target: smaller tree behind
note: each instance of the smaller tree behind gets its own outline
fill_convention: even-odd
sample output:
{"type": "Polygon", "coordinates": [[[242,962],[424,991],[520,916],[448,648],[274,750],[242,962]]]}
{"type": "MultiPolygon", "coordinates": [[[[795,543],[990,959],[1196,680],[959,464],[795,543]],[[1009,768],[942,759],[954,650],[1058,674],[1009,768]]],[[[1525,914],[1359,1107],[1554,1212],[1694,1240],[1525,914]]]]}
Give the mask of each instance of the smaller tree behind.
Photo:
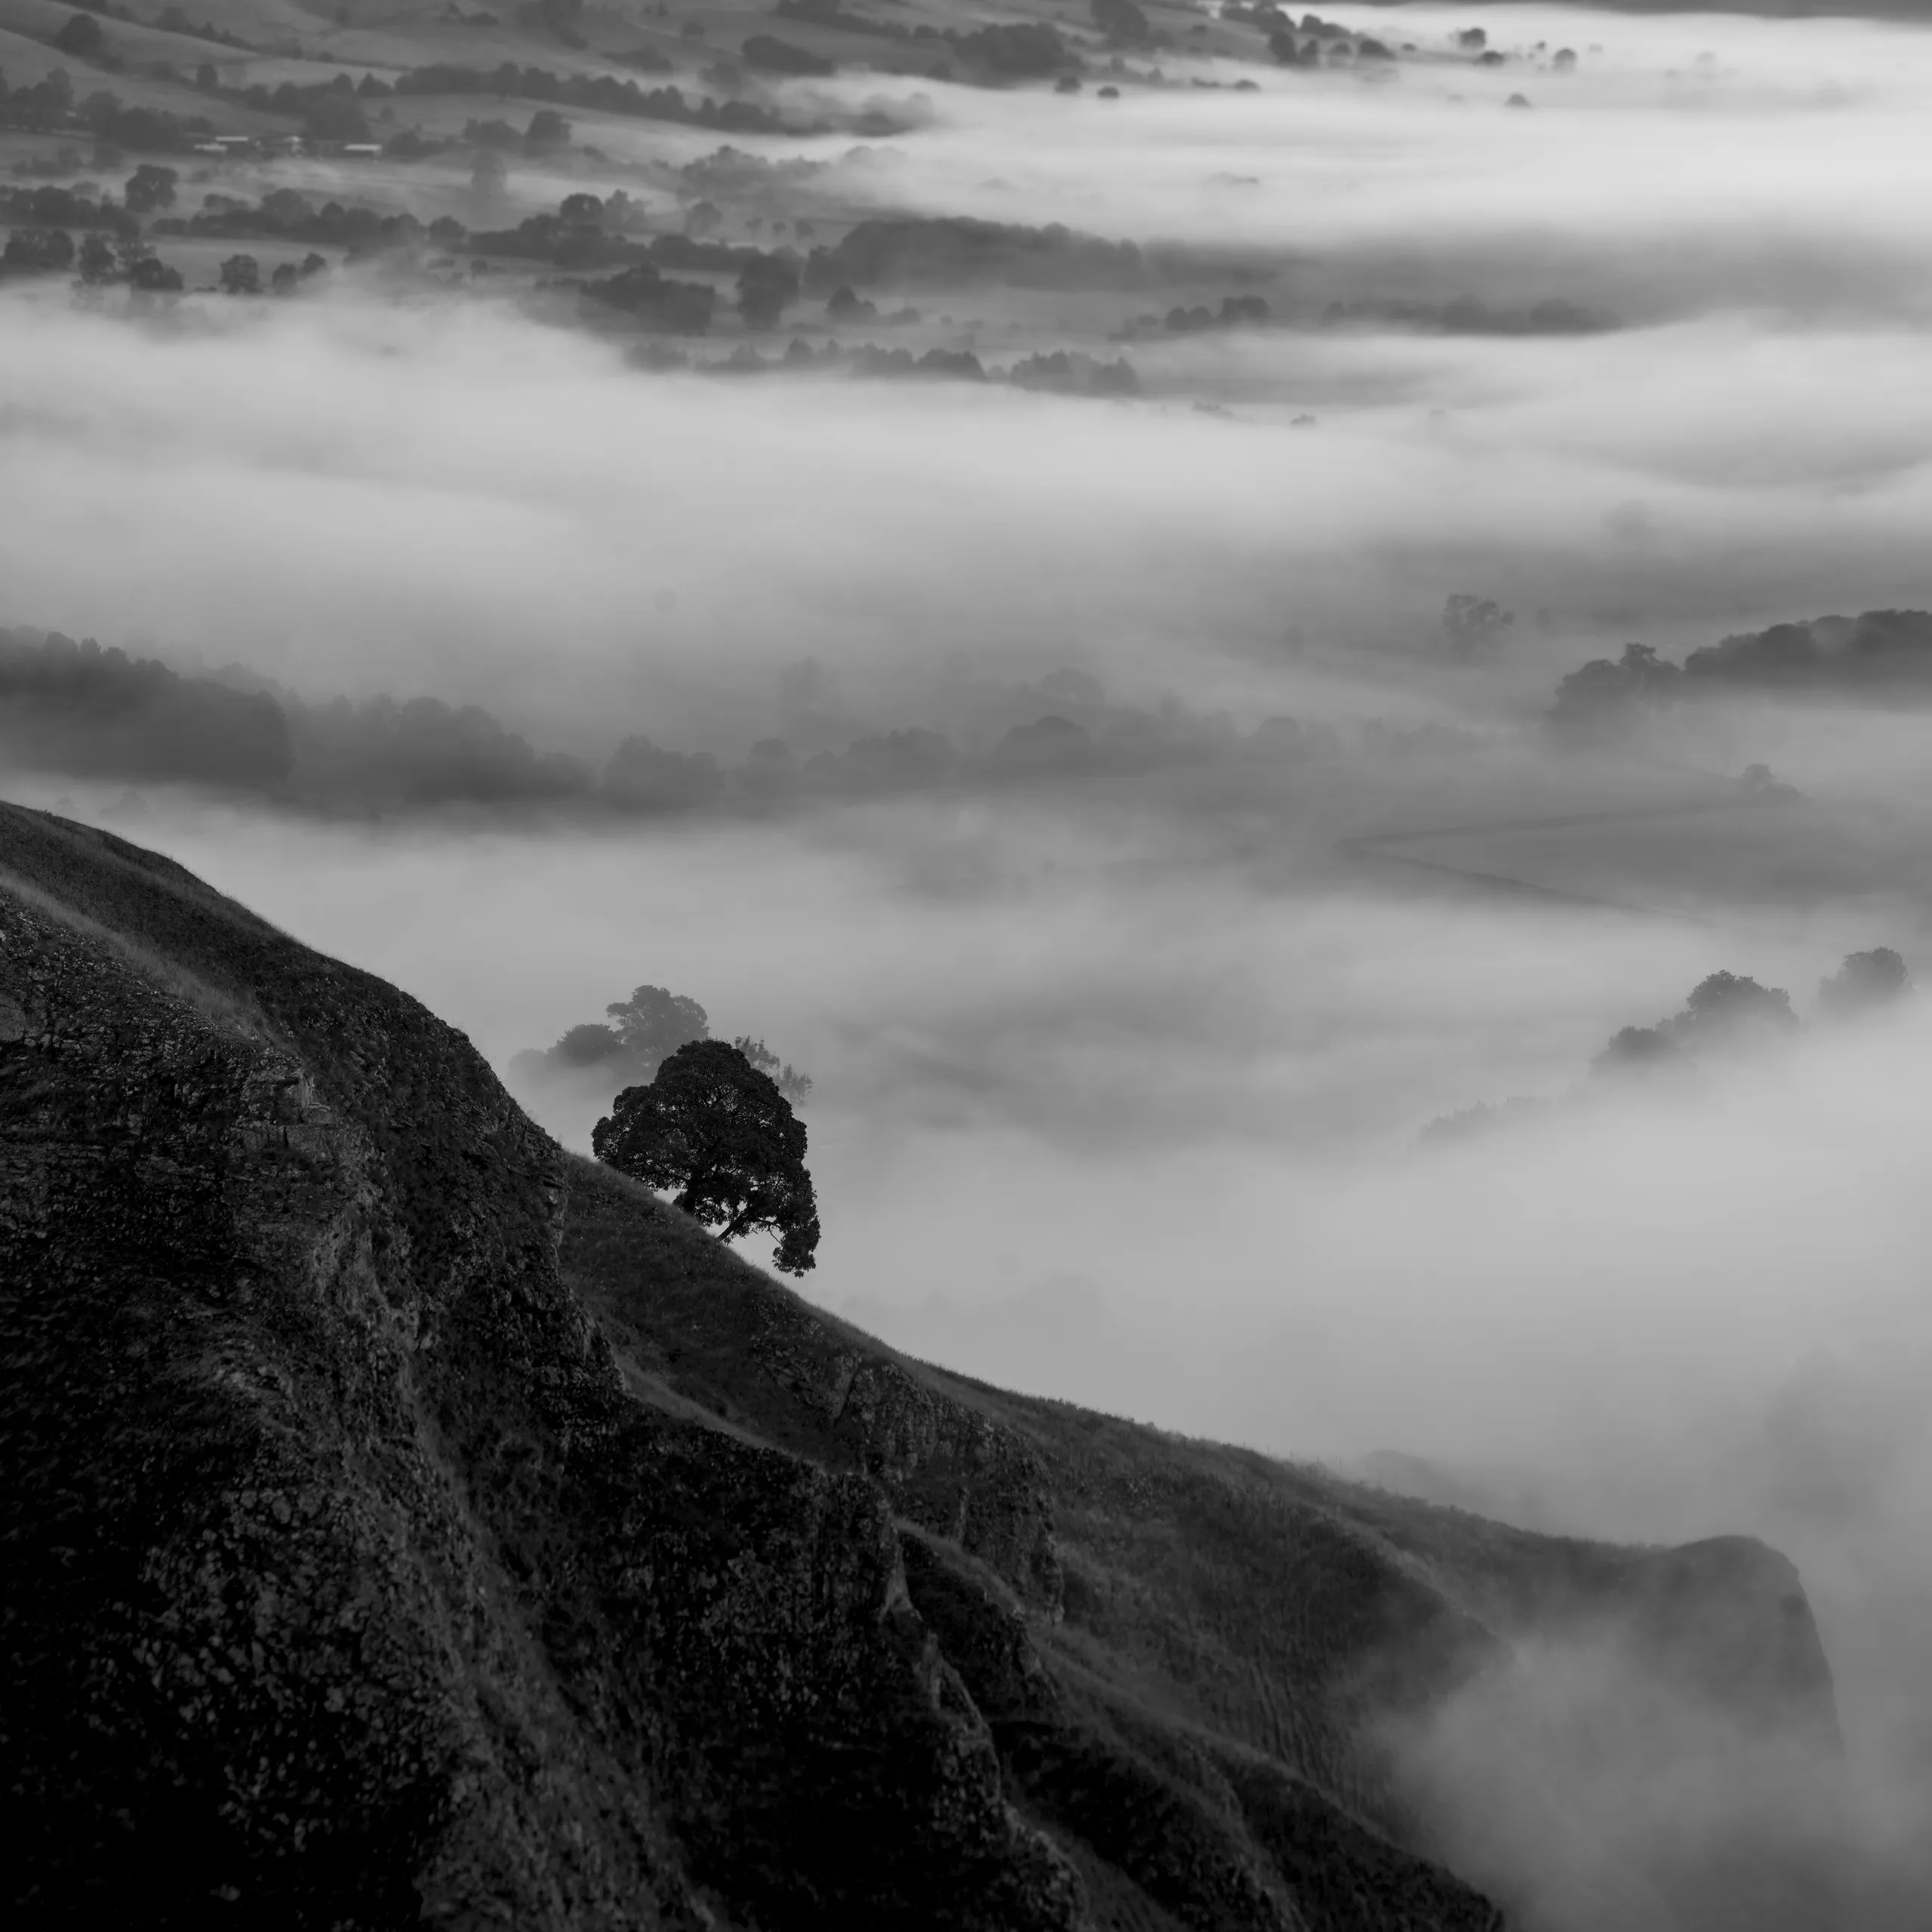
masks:
{"type": "Polygon", "coordinates": [[[676,1189],[675,1204],[728,1241],[754,1231],[770,1231],[778,1238],[774,1265],[781,1271],[800,1275],[814,1267],[820,1226],[811,1178],[804,1164],[808,1132],[775,1083],[734,1045],[703,1038],[681,1045],[664,1061],[651,1084],[626,1088],[592,1131],[592,1149],[598,1159],[656,1189],[676,1189]]]}
{"type": "Polygon", "coordinates": [[[646,985],[636,987],[626,1001],[609,1004],[605,1009],[626,1053],[647,1065],[650,1073],[679,1046],[709,1038],[708,1015],[700,1004],[691,996],[675,995],[663,986],[646,985]]]}

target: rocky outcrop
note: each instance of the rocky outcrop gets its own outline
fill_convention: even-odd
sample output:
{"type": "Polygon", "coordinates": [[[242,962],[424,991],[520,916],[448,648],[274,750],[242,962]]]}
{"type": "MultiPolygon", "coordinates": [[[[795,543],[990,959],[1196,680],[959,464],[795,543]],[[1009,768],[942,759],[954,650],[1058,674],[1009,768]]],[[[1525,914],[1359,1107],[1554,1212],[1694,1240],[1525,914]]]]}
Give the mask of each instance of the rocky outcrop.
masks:
{"type": "Polygon", "coordinates": [[[0,982],[18,1021],[0,1050],[5,1574],[0,1607],[8,1682],[0,1747],[27,1855],[11,1872],[24,1921],[141,1924],[643,1926],[727,1922],[1059,1927],[1077,1922],[1080,1892],[1067,1860],[1009,1805],[987,1729],[907,1599],[889,1502],[878,1484],[637,1401],[555,1269],[561,1165],[463,1041],[389,987],[304,951],[165,863],[100,835],[11,810],[0,815],[0,982]]]}
{"type": "Polygon", "coordinates": [[[1534,1538],[1248,1455],[985,1388],[902,1359],[755,1272],[642,1189],[561,1152],[521,1115],[466,1041],[391,987],[305,949],[155,856],[46,816],[0,806],[0,1761],[16,1826],[10,1900],[23,1925],[801,1928],[1489,1930],[1497,1908],[1426,1854],[1433,1839],[1379,1743],[1389,1718],[1451,1699],[1538,1620],[1627,1608],[1660,1654],[1771,1712],[1829,1716],[1829,1681],[1795,1579],[1753,1544],[1634,1554],[1534,1538]]]}

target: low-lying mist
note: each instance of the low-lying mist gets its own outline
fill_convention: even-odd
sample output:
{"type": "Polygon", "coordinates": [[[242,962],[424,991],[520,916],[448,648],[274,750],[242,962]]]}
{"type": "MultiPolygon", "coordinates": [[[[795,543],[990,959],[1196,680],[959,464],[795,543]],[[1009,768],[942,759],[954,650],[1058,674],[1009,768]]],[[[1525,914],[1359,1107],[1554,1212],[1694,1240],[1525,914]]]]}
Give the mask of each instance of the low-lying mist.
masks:
{"type": "MultiPolygon", "coordinates": [[[[842,143],[747,143],[818,159],[817,208],[1049,221],[1252,269],[1275,312],[1269,326],[1121,343],[1121,328],[1170,297],[965,288],[918,298],[986,361],[1056,345],[1131,358],[1141,394],[1110,400],[826,373],[652,371],[505,298],[392,290],[350,272],[301,300],[77,311],[65,287],[0,290],[0,624],[48,627],[321,703],[387,694],[485,706],[537,748],[600,767],[627,737],[739,766],[774,737],[801,758],[890,731],[943,733],[967,774],[884,794],[605,817],[512,800],[472,812],[341,808],[20,768],[7,789],[163,851],[303,940],[395,980],[507,1068],[648,982],[700,1000],[718,1037],[756,1035],[814,1080],[804,1115],[825,1235],[806,1293],[905,1349],[973,1375],[1419,1489],[1533,1527],[1647,1541],[1761,1535],[1797,1561],[1835,1675],[1850,1783],[1751,1758],[1687,1712],[1667,1777],[1600,1744],[1635,1685],[1614,1644],[1526,1658],[1403,1748],[1456,1853],[1567,1932],[1666,1922],[1536,1827],[1538,1779],[1651,1846],[1689,1819],[1763,1838],[1842,1801],[1884,1894],[1841,1924],[1932,1923],[1932,1878],[1912,1862],[1932,1814],[1932,1356],[1923,1169],[1932,1123],[1932,996],[1853,1022],[1820,1015],[1816,989],[1847,952],[1890,946],[1932,985],[1924,710],[1897,694],[1732,694],[1684,718],[1576,745],[1545,723],[1559,679],[1633,640],[1672,656],[1784,620],[1931,604],[1927,215],[1900,179],[1932,94],[1932,37],[1913,27],[1509,8],[1484,12],[1507,68],[1406,66],[1389,82],[1265,72],[1263,88],[1075,95],[931,86],[933,121],[859,162],[842,143]],[[1807,1024],[1783,1046],[1660,1083],[1593,1076],[1592,1058],[1721,969],[1786,989],[1807,1024]],[[1003,733],[1107,703],[1241,747],[1294,718],[1321,755],[998,764],[1003,733]],[[1392,326],[1375,303],[1580,303],[1606,326],[1544,336],[1392,326]],[[1552,1102],[1469,1135],[1423,1138],[1432,1120],[1522,1096],[1552,1102]],[[1494,599],[1497,621],[1472,643],[1444,630],[1447,598],[1494,599]],[[1522,1775],[1483,1792],[1501,1738],[1522,1775]]],[[[1344,10],[1352,25],[1437,46],[1475,16],[1421,7],[1344,10]]],[[[608,1095],[586,1084],[528,1095],[543,1123],[580,1150],[608,1095]]],[[[1789,1932],[1823,1920],[1794,1894],[1748,1921],[1789,1932]]]]}

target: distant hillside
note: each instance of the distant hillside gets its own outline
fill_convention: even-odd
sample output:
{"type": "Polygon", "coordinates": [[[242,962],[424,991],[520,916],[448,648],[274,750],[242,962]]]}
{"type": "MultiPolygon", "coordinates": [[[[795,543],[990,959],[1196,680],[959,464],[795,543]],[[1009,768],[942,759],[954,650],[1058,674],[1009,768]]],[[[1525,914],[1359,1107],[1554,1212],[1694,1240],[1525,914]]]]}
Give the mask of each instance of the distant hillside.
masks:
{"type": "Polygon", "coordinates": [[[1660,1677],[1734,1718],[1829,1750],[1835,1732],[1829,1673],[1795,1572],[1746,1541],[1640,1552],[1531,1535],[1233,1450],[986,1388],[904,1360],[753,1270],[643,1189],[561,1152],[518,1112],[466,1039],[385,983],[309,952],[164,860],[66,821],[5,805],[0,808],[0,1433],[5,1454],[0,1763],[16,1817],[10,1893],[16,1924],[798,1927],[1492,1932],[1498,1908],[1442,1865],[1441,1836],[1381,1742],[1392,1721],[1422,1721],[1520,1641],[1619,1624],[1660,1677]]]}

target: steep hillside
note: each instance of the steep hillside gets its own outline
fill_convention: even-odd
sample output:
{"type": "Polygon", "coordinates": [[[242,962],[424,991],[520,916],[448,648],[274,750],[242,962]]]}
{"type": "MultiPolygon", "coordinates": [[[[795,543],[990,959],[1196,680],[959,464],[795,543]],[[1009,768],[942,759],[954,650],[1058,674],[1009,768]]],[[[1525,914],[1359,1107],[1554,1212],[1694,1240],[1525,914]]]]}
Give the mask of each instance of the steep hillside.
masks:
{"type": "Polygon", "coordinates": [[[521,1114],[465,1039],[389,986],[308,951],[158,857],[49,816],[0,806],[0,1509],[5,1509],[0,1766],[13,1804],[14,1922],[143,1925],[869,1927],[1490,1928],[1497,1908],[1429,1856],[1438,1836],[1380,1740],[1468,1682],[1521,1635],[1620,1623],[1656,1665],[1741,1716],[1829,1739],[1829,1677],[1790,1567],[1754,1544],[1632,1553],[1539,1537],[923,1368],[811,1309],[639,1189],[561,1153],[521,1114]]]}

